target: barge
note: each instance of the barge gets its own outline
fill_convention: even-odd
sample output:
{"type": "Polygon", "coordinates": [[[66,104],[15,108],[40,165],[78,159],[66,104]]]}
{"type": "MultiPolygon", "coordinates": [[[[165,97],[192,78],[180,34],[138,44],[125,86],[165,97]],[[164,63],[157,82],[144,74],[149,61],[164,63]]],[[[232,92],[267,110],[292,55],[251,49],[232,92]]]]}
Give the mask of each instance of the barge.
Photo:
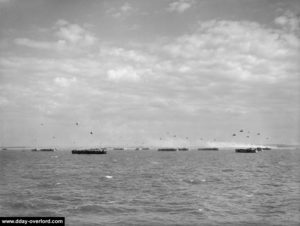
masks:
{"type": "Polygon", "coordinates": [[[240,149],[235,149],[235,152],[240,153],[257,153],[258,152],[257,148],[242,148],[240,149]]]}
{"type": "Polygon", "coordinates": [[[122,150],[122,151],[126,149],[120,147],[116,147],[112,149],[118,151],[122,150]]]}
{"type": "Polygon", "coordinates": [[[55,150],[51,148],[38,149],[34,148],[36,149],[32,149],[31,151],[35,151],[36,153],[36,151],[45,152],[54,152],[55,150]]]}
{"type": "Polygon", "coordinates": [[[107,151],[103,150],[105,149],[100,149],[97,148],[93,149],[88,149],[76,150],[72,150],[72,154],[107,154],[107,151]]]}
{"type": "Polygon", "coordinates": [[[217,151],[220,149],[216,148],[198,148],[198,151],[217,151]]]}
{"type": "Polygon", "coordinates": [[[186,148],[178,148],[178,151],[188,151],[190,149],[186,148]]]}
{"type": "Polygon", "coordinates": [[[177,148],[159,148],[158,151],[177,151],[177,148]]]}

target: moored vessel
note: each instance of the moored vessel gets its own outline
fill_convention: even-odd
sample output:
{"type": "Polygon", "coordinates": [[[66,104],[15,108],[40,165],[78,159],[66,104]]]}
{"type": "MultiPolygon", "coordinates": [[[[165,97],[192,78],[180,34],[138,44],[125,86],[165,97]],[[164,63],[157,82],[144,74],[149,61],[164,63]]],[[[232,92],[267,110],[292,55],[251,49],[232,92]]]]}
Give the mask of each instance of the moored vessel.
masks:
{"type": "Polygon", "coordinates": [[[120,147],[114,147],[113,150],[126,150],[124,148],[120,147]]]}
{"type": "Polygon", "coordinates": [[[177,151],[177,148],[159,148],[158,151],[177,151]]]}
{"type": "Polygon", "coordinates": [[[183,147],[185,148],[178,148],[178,151],[188,151],[190,149],[183,147]]]}
{"type": "Polygon", "coordinates": [[[36,151],[43,152],[53,152],[56,150],[52,148],[45,148],[39,149],[35,148],[30,150],[33,151],[38,152],[36,151]]]}
{"type": "Polygon", "coordinates": [[[255,148],[241,148],[239,149],[235,149],[235,152],[240,153],[257,153],[257,149],[255,148]]]}
{"type": "Polygon", "coordinates": [[[108,152],[103,149],[96,148],[94,149],[86,149],[76,150],[72,150],[72,154],[108,154],[106,153],[108,152]]]}
{"type": "Polygon", "coordinates": [[[213,148],[198,148],[198,151],[217,151],[220,149],[216,148],[212,147],[213,148]]]}

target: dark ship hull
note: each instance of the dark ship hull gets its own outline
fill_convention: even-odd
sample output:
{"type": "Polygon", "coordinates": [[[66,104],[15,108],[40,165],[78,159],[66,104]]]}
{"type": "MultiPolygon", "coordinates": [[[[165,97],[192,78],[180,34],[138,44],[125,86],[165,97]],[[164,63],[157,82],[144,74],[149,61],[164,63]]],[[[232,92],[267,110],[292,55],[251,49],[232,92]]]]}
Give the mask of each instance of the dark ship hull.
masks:
{"type": "Polygon", "coordinates": [[[107,151],[100,149],[84,149],[80,150],[72,150],[72,154],[107,154],[107,151]]]}
{"type": "Polygon", "coordinates": [[[257,149],[253,148],[246,148],[244,149],[235,149],[235,152],[240,153],[257,153],[257,149]]]}

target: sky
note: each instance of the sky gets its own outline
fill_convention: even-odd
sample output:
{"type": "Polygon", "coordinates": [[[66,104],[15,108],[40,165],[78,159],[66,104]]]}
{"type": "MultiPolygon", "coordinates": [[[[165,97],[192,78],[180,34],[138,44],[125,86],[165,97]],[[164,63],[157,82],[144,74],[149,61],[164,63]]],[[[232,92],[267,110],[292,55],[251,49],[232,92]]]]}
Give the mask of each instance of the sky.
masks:
{"type": "Polygon", "coordinates": [[[0,146],[52,146],[139,145],[180,146],[201,145],[215,146],[222,144],[268,144],[273,143],[300,144],[300,112],[299,98],[300,94],[300,0],[288,0],[146,0],[0,0],[0,146]]]}

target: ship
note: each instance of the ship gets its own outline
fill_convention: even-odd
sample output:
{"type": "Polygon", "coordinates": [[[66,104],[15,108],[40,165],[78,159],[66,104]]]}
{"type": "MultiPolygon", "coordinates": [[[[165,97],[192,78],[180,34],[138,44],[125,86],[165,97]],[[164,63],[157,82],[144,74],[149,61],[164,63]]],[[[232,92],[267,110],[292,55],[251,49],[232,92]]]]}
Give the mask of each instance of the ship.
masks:
{"type": "Polygon", "coordinates": [[[177,148],[159,148],[158,151],[177,151],[177,148]]]}
{"type": "Polygon", "coordinates": [[[124,148],[120,147],[117,147],[113,148],[113,150],[126,150],[124,148]]]}
{"type": "Polygon", "coordinates": [[[189,149],[184,147],[182,148],[178,148],[178,151],[188,151],[189,149]]]}
{"type": "Polygon", "coordinates": [[[263,151],[263,148],[259,147],[257,147],[256,150],[259,151],[263,151]]]}
{"type": "Polygon", "coordinates": [[[198,148],[198,151],[217,151],[220,149],[216,148],[212,147],[214,148],[198,148]]]}
{"type": "Polygon", "coordinates": [[[107,151],[103,149],[95,148],[91,149],[86,149],[76,150],[72,150],[72,154],[107,154],[107,151]]]}
{"type": "Polygon", "coordinates": [[[47,152],[54,152],[55,150],[51,148],[35,149],[37,148],[33,149],[30,151],[34,151],[47,152]]]}
{"type": "Polygon", "coordinates": [[[235,149],[235,152],[240,153],[257,153],[258,152],[257,148],[241,148],[239,149],[235,149]]]}
{"type": "Polygon", "coordinates": [[[151,149],[147,147],[136,147],[135,150],[137,151],[141,151],[144,150],[142,151],[149,150],[151,149]]]}

